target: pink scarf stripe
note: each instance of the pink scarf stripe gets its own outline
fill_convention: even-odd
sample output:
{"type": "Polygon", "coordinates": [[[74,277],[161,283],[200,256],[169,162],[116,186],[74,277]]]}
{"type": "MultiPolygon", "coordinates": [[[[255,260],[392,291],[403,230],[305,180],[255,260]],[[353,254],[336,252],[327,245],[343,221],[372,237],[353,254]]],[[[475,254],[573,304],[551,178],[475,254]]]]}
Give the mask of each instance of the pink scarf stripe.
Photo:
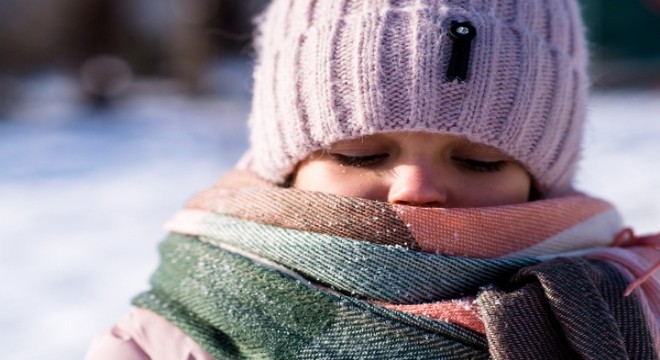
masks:
{"type": "Polygon", "coordinates": [[[609,209],[567,229],[556,234],[541,242],[520,251],[506,255],[506,257],[535,256],[541,256],[549,254],[558,255],[564,254],[568,252],[579,251],[583,249],[590,249],[611,246],[614,238],[620,229],[622,222],[620,214],[615,209],[609,209]]]}
{"type": "Polygon", "coordinates": [[[398,216],[405,222],[410,224],[409,228],[423,251],[432,252],[437,251],[451,255],[484,258],[493,258],[516,254],[521,254],[534,256],[554,252],[565,252],[587,247],[610,245],[621,226],[618,215],[609,203],[577,193],[558,199],[545,200],[513,205],[484,208],[459,208],[453,209],[395,207],[398,216]],[[610,222],[606,229],[584,223],[592,219],[593,225],[610,222]],[[581,234],[580,238],[589,240],[576,243],[569,240],[577,234],[581,234]]]}
{"type": "MultiPolygon", "coordinates": [[[[609,203],[576,192],[561,198],[536,201],[514,205],[480,208],[421,208],[327,194],[280,188],[241,171],[234,171],[219,180],[215,186],[196,195],[188,204],[187,210],[191,210],[235,216],[261,223],[304,231],[317,232],[385,245],[398,245],[427,252],[475,258],[490,258],[514,256],[535,256],[553,253],[560,253],[610,245],[621,226],[620,217],[609,203]],[[368,234],[358,230],[366,222],[374,230],[368,234]]],[[[176,222],[190,233],[190,226],[181,219],[176,222]]]]}
{"type": "Polygon", "coordinates": [[[479,333],[485,334],[485,325],[479,314],[479,308],[475,297],[466,297],[460,299],[421,304],[407,305],[400,305],[381,302],[373,302],[376,304],[392,310],[399,311],[418,316],[455,324],[479,333]]]}

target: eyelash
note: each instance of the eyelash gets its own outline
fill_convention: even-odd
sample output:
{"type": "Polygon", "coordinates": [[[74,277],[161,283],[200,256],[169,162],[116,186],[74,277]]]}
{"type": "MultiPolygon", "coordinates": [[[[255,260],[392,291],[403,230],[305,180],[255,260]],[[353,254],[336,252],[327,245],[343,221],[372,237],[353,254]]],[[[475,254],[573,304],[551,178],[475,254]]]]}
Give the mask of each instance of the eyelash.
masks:
{"type": "MultiPolygon", "coordinates": [[[[362,156],[350,156],[337,153],[329,153],[330,156],[341,165],[345,166],[363,168],[373,167],[378,165],[390,155],[386,154],[378,154],[362,156]]],[[[452,157],[453,160],[457,162],[463,167],[469,170],[477,172],[497,172],[502,170],[507,165],[507,161],[484,161],[458,157],[452,157]]]]}
{"type": "Polygon", "coordinates": [[[452,157],[453,160],[458,162],[462,166],[467,169],[478,172],[497,172],[503,170],[507,163],[506,161],[483,161],[466,158],[452,157]]]}
{"type": "Polygon", "coordinates": [[[342,166],[359,167],[371,167],[375,166],[379,164],[389,156],[388,154],[378,154],[362,156],[351,156],[335,153],[329,153],[330,156],[342,166]]]}

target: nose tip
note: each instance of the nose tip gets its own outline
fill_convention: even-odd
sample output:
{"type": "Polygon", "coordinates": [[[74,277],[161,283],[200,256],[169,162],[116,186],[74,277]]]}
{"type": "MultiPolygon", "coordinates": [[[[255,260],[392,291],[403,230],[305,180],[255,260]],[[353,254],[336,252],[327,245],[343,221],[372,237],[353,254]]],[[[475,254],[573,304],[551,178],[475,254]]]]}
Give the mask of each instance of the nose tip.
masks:
{"type": "Polygon", "coordinates": [[[414,165],[408,165],[397,168],[394,173],[388,196],[388,202],[395,204],[424,207],[444,207],[447,203],[447,187],[440,180],[435,177],[433,173],[422,166],[414,165]]]}

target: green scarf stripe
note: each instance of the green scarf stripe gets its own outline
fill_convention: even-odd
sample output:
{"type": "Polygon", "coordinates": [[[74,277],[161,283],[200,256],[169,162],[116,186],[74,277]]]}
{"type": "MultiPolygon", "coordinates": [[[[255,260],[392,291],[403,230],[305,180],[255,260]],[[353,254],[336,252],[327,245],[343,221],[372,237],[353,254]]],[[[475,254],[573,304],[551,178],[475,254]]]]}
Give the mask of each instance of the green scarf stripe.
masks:
{"type": "Polygon", "coordinates": [[[441,300],[474,293],[484,284],[512,273],[522,267],[539,263],[535,258],[476,259],[446,256],[421,252],[400,247],[375,244],[322,234],[289,229],[255,223],[224,215],[210,215],[201,227],[200,235],[203,240],[215,245],[226,243],[279,263],[302,274],[315,281],[332,287],[347,294],[401,304],[411,304],[441,300]]]}
{"type": "Polygon", "coordinates": [[[296,296],[299,290],[306,286],[296,283],[287,287],[276,286],[283,277],[275,272],[257,271],[251,261],[204,243],[194,238],[171,234],[161,246],[161,265],[152,278],[152,291],[137,298],[134,305],[149,308],[161,314],[178,326],[205,349],[224,349],[222,354],[210,352],[216,358],[234,357],[240,354],[254,358],[268,358],[261,349],[269,349],[275,353],[286,355],[296,353],[298,348],[323,332],[323,328],[335,317],[331,303],[318,299],[296,296]],[[182,309],[196,309],[194,313],[181,317],[178,311],[182,309]],[[220,343],[216,343],[216,334],[205,329],[221,329],[220,343]],[[264,328],[263,333],[255,337],[253,333],[258,328],[264,328]],[[290,305],[279,309],[273,305],[282,303],[290,305]],[[261,291],[256,291],[259,285],[265,286],[261,291]],[[234,339],[229,344],[224,340],[229,338],[234,339]]]}
{"type": "MultiPolygon", "coordinates": [[[[628,280],[613,266],[580,258],[554,258],[543,262],[533,257],[478,259],[423,252],[396,245],[416,234],[424,234],[424,239],[443,232],[436,226],[453,226],[453,221],[443,221],[444,210],[425,220],[420,232],[411,232],[397,211],[381,211],[384,204],[359,200],[338,207],[339,200],[283,190],[241,176],[199,195],[188,209],[210,211],[201,224],[185,213],[171,225],[184,231],[197,223],[196,237],[173,233],[161,244],[161,264],[151,279],[152,290],[135,298],[134,305],[152,310],[173,323],[216,359],[499,359],[602,358],[659,359],[638,294],[621,297],[628,280]],[[437,318],[447,315],[473,329],[479,329],[478,319],[456,307],[463,303],[466,295],[474,295],[485,334],[447,322],[416,315],[427,312],[437,318]],[[427,304],[407,308],[410,313],[392,310],[368,300],[378,300],[396,304],[427,304]],[[432,302],[460,300],[458,304],[432,302]]],[[[478,230],[478,237],[467,239],[474,246],[485,243],[482,220],[500,222],[506,238],[508,225],[535,226],[520,215],[546,205],[552,226],[575,226],[563,216],[583,222],[582,206],[567,210],[563,202],[536,203],[516,209],[514,217],[499,212],[471,218],[468,212],[456,229],[478,230]],[[559,209],[561,220],[553,218],[559,209]]],[[[600,232],[596,224],[583,223],[575,235],[577,240],[600,232]]],[[[405,216],[430,215],[423,209],[410,208],[405,216]]],[[[581,204],[593,210],[603,205],[589,201],[581,204]]],[[[521,233],[511,232],[511,241],[523,241],[521,233]]]]}
{"type": "Polygon", "coordinates": [[[331,294],[294,280],[278,272],[267,269],[248,259],[190,237],[172,233],[160,247],[162,259],[160,266],[152,278],[152,290],[137,297],[133,304],[155,311],[180,328],[216,359],[294,359],[345,358],[381,359],[385,358],[408,359],[488,359],[485,337],[453,325],[422,318],[382,308],[351,298],[331,294]]]}

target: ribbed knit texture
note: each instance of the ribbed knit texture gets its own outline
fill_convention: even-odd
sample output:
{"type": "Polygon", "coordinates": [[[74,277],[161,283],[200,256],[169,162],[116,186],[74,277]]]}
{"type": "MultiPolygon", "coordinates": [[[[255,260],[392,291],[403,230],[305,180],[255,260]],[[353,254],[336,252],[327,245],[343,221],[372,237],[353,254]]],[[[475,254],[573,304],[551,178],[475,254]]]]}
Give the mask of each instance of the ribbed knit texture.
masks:
{"type": "Polygon", "coordinates": [[[339,140],[377,133],[397,131],[422,131],[463,136],[475,142],[494,146],[522,163],[535,178],[542,194],[561,193],[570,187],[579,155],[588,86],[584,32],[578,7],[573,0],[275,0],[259,20],[253,106],[250,119],[252,157],[250,168],[263,178],[279,184],[293,171],[295,165],[311,153],[339,140]],[[454,21],[469,21],[478,32],[472,43],[466,80],[449,81],[446,76],[453,41],[447,34],[454,21]]]}

